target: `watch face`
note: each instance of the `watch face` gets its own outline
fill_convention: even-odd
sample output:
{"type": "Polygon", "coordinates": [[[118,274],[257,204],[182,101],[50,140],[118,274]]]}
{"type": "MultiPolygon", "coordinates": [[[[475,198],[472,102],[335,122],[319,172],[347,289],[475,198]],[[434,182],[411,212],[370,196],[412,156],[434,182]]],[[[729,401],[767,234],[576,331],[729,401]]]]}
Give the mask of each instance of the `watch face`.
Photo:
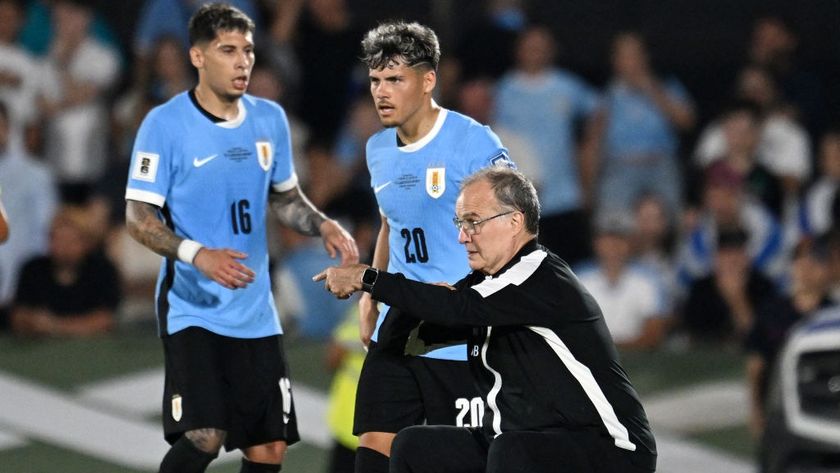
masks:
{"type": "Polygon", "coordinates": [[[366,269],[363,275],[362,282],[365,284],[372,284],[376,281],[377,275],[377,271],[371,268],[367,268],[369,269],[366,269]]]}

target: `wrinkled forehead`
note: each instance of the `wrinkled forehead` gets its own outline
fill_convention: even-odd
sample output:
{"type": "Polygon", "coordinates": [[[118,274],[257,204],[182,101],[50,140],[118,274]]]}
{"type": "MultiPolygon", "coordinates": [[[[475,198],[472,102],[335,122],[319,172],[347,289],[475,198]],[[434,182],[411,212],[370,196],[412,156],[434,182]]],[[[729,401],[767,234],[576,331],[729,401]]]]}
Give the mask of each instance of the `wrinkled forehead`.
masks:
{"type": "Polygon", "coordinates": [[[490,185],[487,181],[478,181],[467,186],[462,189],[456,202],[456,215],[459,217],[482,216],[496,211],[499,205],[494,193],[490,185]]]}

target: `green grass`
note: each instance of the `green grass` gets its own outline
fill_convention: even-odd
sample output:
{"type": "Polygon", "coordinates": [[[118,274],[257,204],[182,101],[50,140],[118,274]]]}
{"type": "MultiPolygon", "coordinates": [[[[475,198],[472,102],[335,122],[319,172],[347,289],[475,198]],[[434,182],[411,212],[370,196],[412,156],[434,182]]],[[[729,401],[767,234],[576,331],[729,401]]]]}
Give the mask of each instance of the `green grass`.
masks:
{"type": "MultiPolygon", "coordinates": [[[[65,391],[72,391],[85,384],[162,366],[163,361],[161,344],[152,325],[142,324],[123,329],[109,336],[86,340],[21,340],[6,336],[0,337],[0,370],[65,391]]],[[[622,357],[625,368],[643,398],[654,393],[709,381],[739,379],[743,376],[743,360],[736,350],[700,348],[685,352],[624,353],[622,357]]],[[[143,473],[119,467],[82,454],[30,439],[24,447],[0,451],[0,473],[50,473],[54,471],[69,473],[143,473]]],[[[289,338],[285,344],[294,381],[326,392],[331,378],[324,366],[325,344],[289,338]]],[[[753,456],[753,445],[745,427],[702,432],[692,435],[692,439],[745,458],[753,456]]],[[[283,470],[301,473],[319,473],[325,471],[330,453],[311,445],[300,443],[290,450],[283,470]]],[[[239,471],[238,462],[211,466],[210,473],[235,473],[239,471]]],[[[0,393],[0,410],[2,406],[2,397],[0,393]]]]}

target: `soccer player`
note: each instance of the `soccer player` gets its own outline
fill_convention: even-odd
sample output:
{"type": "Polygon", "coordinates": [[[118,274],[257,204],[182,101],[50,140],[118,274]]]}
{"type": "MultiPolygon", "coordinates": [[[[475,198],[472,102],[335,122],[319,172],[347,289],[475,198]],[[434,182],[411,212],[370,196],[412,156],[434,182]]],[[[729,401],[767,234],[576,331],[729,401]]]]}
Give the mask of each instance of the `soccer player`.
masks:
{"type": "Polygon", "coordinates": [[[163,411],[165,438],[173,445],[161,462],[160,473],[203,472],[223,446],[243,450],[241,473],[279,472],[287,446],[299,440],[288,371],[283,352],[282,332],[270,292],[265,215],[269,202],[283,223],[307,235],[320,235],[330,256],[341,253],[342,264],[359,259],[355,241],[341,226],[314,208],[301,192],[292,163],[289,128],[284,111],[278,104],[244,94],[254,62],[253,21],[240,11],[223,3],[203,5],[189,21],[190,60],[199,73],[197,86],[149,112],[138,131],[129,172],[126,215],[128,228],[134,238],[163,257],[157,292],[158,329],[163,340],[166,368],[163,411]]]}
{"type": "MultiPolygon", "coordinates": [[[[469,365],[487,406],[483,427],[413,426],[402,430],[394,439],[389,471],[397,473],[477,473],[526,472],[651,473],[656,469],[656,444],[640,400],[622,366],[599,306],[561,258],[537,244],[540,206],[534,186],[519,172],[504,168],[485,168],[464,180],[456,205],[457,240],[464,245],[472,272],[451,287],[419,283],[398,275],[359,264],[327,269],[312,279],[326,281],[326,289],[343,298],[360,289],[424,321],[462,327],[469,336],[469,365]]],[[[404,312],[392,317],[405,318],[404,312]]]]}
{"type": "MultiPolygon", "coordinates": [[[[478,169],[495,164],[512,164],[497,136],[488,128],[465,116],[438,106],[432,98],[440,54],[437,37],[431,29],[416,23],[390,22],[368,31],[362,42],[363,60],[369,70],[370,90],[381,122],[386,128],[373,135],[367,143],[366,154],[372,185],[381,214],[381,226],[373,257],[373,266],[426,282],[454,282],[469,271],[467,260],[450,225],[460,181],[478,169]]],[[[369,294],[360,300],[360,324],[362,341],[371,343],[359,382],[353,432],[360,437],[355,471],[367,473],[387,472],[391,443],[397,432],[405,427],[422,423],[467,426],[479,424],[484,405],[469,376],[465,345],[437,345],[434,327],[393,326],[387,309],[380,314],[369,294]],[[403,356],[409,335],[413,348],[409,353],[422,356],[403,356]]]]}

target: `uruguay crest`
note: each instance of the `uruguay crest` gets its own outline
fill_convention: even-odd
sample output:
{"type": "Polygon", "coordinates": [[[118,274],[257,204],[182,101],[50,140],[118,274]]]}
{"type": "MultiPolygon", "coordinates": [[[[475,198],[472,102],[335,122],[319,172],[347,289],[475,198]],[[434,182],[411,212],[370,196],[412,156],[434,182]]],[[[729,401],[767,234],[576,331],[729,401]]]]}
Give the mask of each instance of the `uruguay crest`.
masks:
{"type": "Polygon", "coordinates": [[[445,191],[445,169],[443,166],[438,168],[427,168],[426,179],[426,188],[427,194],[436,199],[443,195],[445,191]]]}
{"type": "Polygon", "coordinates": [[[256,141],[257,159],[260,166],[263,170],[267,172],[271,167],[273,160],[273,150],[271,142],[267,141],[256,141]]]}

